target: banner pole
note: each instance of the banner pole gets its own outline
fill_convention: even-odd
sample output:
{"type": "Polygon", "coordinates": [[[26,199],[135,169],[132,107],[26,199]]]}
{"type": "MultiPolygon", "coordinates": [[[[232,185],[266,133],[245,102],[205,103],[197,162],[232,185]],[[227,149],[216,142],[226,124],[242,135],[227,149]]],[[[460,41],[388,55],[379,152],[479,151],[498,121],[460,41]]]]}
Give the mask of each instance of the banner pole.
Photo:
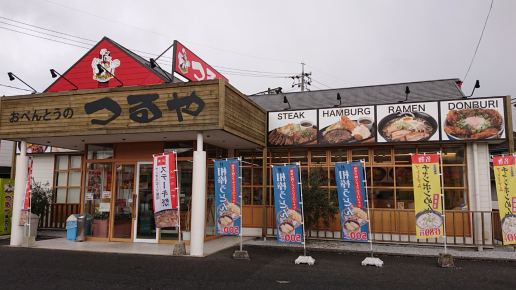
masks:
{"type": "Polygon", "coordinates": [[[178,242],[181,243],[181,227],[180,208],[180,183],[179,185],[177,176],[179,171],[178,172],[177,157],[177,151],[174,150],[173,153],[174,153],[175,161],[175,171],[176,191],[177,198],[178,218],[178,242]]]}
{"type": "Polygon", "coordinates": [[[368,224],[368,228],[370,247],[371,255],[372,259],[374,257],[372,236],[371,235],[371,218],[369,209],[370,207],[368,197],[367,178],[365,164],[365,160],[363,159],[359,161],[362,163],[363,168],[363,172],[365,180],[365,187],[367,208],[368,224]]]}
{"type": "Polygon", "coordinates": [[[443,166],[442,153],[440,150],[438,153],[440,157],[441,177],[441,188],[442,208],[443,228],[444,246],[445,254],[447,254],[447,246],[446,227],[445,207],[444,184],[444,177],[443,166]]]}
{"type": "Polygon", "coordinates": [[[296,164],[298,167],[298,174],[300,190],[301,204],[302,217],[303,233],[303,240],[304,252],[304,256],[306,256],[306,238],[305,225],[304,210],[303,195],[302,182],[301,177],[301,173],[300,162],[296,162],[296,164]]]}
{"type": "MultiPolygon", "coordinates": [[[[31,224],[32,198],[32,191],[30,190],[31,180],[30,181],[31,176],[28,176],[28,180],[29,192],[29,205],[28,210],[29,208],[28,215],[28,236],[32,235],[31,234],[31,224]]],[[[29,160],[29,167],[32,168],[33,157],[31,156],[29,160]]],[[[31,173],[31,170],[28,171],[31,173]]]]}
{"type": "MultiPolygon", "coordinates": [[[[240,156],[238,157],[239,163],[239,171],[240,177],[239,175],[240,184],[239,182],[240,188],[240,224],[241,222],[240,229],[240,251],[244,250],[243,249],[243,231],[242,224],[243,226],[242,219],[243,202],[242,195],[242,161],[240,156]]],[[[263,192],[262,194],[262,199],[263,197],[263,192]]]]}

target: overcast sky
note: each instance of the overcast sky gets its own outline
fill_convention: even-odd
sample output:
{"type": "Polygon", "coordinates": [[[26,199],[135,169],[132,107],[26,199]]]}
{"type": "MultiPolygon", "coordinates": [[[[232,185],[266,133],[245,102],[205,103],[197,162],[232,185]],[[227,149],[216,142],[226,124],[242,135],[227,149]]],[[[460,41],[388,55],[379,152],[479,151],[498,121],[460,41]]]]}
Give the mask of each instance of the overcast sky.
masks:
{"type": "MultiPolygon", "coordinates": [[[[454,78],[464,80],[463,90],[467,96],[471,93],[476,79],[480,80],[481,88],[475,91],[475,97],[509,95],[516,99],[516,16],[516,1],[495,0],[475,59],[466,79],[464,79],[476,48],[491,5],[491,0],[365,1],[174,1],[122,1],[118,0],[102,1],[27,0],[21,1],[0,0],[0,37],[2,44],[0,58],[0,84],[26,88],[19,80],[10,82],[6,73],[10,71],[41,92],[51,84],[50,67],[63,73],[105,35],[127,48],[157,55],[164,51],[176,39],[226,76],[232,85],[247,95],[281,86],[284,91],[292,90],[292,80],[286,77],[301,73],[301,62],[306,63],[305,72],[312,72],[312,90],[454,78]],[[76,38],[21,24],[27,24],[82,38],[76,38]],[[80,46],[78,47],[27,35],[20,32],[80,46]]],[[[17,95],[25,92],[0,86],[0,95],[17,95]]],[[[171,70],[171,51],[163,56],[161,64],[165,69],[171,70]]],[[[149,59],[150,54],[139,54],[149,59]]]]}

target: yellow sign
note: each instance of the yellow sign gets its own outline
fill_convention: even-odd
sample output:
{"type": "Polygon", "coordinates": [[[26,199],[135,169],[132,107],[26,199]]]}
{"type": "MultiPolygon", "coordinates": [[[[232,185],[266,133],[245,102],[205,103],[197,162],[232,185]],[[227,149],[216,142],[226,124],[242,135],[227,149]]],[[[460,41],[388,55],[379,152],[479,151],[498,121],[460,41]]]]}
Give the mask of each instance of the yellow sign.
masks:
{"type": "Polygon", "coordinates": [[[503,241],[505,245],[510,244],[516,244],[516,180],[515,173],[516,169],[515,164],[515,159],[514,154],[510,156],[503,156],[493,157],[493,164],[499,208],[501,222],[501,226],[504,238],[503,241]]]}
{"type": "Polygon", "coordinates": [[[414,191],[416,233],[418,239],[435,238],[443,236],[444,227],[443,224],[441,194],[441,182],[440,177],[439,154],[425,154],[423,155],[412,155],[412,171],[413,175],[414,191]]]}

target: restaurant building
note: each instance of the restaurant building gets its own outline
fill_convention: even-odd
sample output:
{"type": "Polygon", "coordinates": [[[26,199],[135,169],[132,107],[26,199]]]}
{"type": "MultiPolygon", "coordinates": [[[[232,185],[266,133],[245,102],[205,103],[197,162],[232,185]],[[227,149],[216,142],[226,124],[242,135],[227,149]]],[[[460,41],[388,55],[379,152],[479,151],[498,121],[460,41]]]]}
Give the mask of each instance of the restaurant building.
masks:
{"type": "MultiPolygon", "coordinates": [[[[453,79],[246,97],[224,79],[183,82],[108,38],[104,38],[42,94],[4,97],[0,100],[0,139],[20,142],[20,149],[32,143],[43,153],[33,154],[34,164],[33,176],[40,181],[49,180],[55,190],[53,203],[39,224],[44,227],[64,227],[65,218],[72,213],[90,213],[93,217],[93,227],[86,240],[131,242],[174,243],[178,241],[178,228],[158,229],[154,225],[152,198],[152,156],[176,150],[178,158],[178,180],[180,191],[181,232],[191,232],[192,249],[203,241],[215,238],[215,187],[213,160],[241,156],[242,160],[242,223],[244,235],[276,236],[271,165],[300,162],[303,179],[316,170],[327,175],[328,196],[335,190],[334,163],[364,160],[367,172],[367,187],[371,203],[373,232],[377,241],[404,243],[415,242],[414,201],[410,154],[442,152],[447,235],[455,244],[481,246],[495,244],[489,174],[489,144],[497,144],[512,140],[512,118],[506,97],[465,98],[458,79],[453,79]],[[472,132],[461,131],[468,117],[482,118],[472,132]],[[405,122],[403,131],[387,129],[395,122],[405,122]],[[469,108],[482,110],[470,116],[469,108]],[[107,70],[98,68],[99,63],[107,70]]],[[[313,237],[340,239],[339,217],[329,228],[320,227],[309,234],[313,237]]],[[[28,161],[23,151],[17,162],[17,184],[22,184],[28,161]]]]}

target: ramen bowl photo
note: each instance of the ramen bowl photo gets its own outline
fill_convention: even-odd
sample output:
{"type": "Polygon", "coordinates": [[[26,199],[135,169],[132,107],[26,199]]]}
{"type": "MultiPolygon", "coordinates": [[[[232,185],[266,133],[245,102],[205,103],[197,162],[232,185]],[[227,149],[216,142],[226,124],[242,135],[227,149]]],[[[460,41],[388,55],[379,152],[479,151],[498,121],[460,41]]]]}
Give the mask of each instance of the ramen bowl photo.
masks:
{"type": "Polygon", "coordinates": [[[427,141],[437,132],[438,126],[437,121],[431,116],[425,113],[419,112],[406,112],[404,113],[396,113],[390,114],[383,118],[378,125],[378,132],[387,142],[412,142],[427,141]]]}
{"type": "Polygon", "coordinates": [[[423,230],[428,229],[432,229],[439,228],[443,223],[442,217],[440,212],[435,211],[431,210],[425,210],[416,214],[416,224],[419,228],[423,230]]]}

